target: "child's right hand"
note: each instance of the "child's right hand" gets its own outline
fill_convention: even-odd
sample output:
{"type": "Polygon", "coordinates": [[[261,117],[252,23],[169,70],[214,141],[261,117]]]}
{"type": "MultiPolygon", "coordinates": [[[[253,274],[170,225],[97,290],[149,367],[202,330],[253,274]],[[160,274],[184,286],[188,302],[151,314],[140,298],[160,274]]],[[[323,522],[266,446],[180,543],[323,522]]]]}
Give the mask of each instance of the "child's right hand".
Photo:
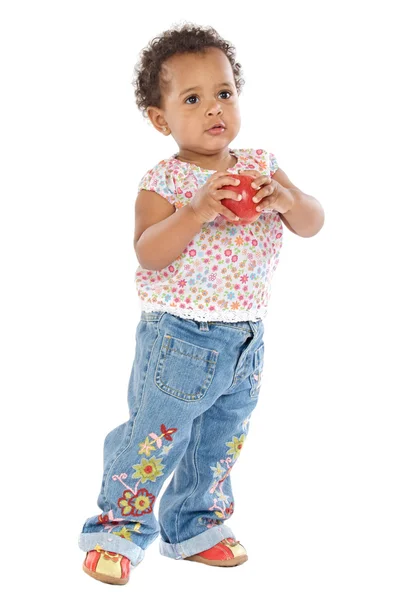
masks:
{"type": "Polygon", "coordinates": [[[192,200],[190,205],[194,211],[197,218],[202,224],[214,220],[220,213],[232,220],[237,221],[240,219],[236,215],[221,203],[221,200],[227,198],[240,201],[241,197],[238,193],[233,191],[220,189],[224,186],[231,185],[239,185],[239,180],[232,178],[228,172],[216,172],[208,178],[206,184],[199,189],[192,200]]]}

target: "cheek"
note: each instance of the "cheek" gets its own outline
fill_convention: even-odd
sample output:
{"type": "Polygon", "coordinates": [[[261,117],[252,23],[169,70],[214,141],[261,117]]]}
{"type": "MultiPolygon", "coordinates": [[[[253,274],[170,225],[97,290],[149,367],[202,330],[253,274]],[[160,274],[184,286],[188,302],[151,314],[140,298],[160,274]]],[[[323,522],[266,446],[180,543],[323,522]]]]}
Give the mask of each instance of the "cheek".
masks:
{"type": "Polygon", "coordinates": [[[230,115],[234,123],[237,127],[240,127],[241,123],[241,118],[240,109],[238,103],[234,105],[229,107],[229,110],[226,111],[226,113],[230,113],[230,115]]]}

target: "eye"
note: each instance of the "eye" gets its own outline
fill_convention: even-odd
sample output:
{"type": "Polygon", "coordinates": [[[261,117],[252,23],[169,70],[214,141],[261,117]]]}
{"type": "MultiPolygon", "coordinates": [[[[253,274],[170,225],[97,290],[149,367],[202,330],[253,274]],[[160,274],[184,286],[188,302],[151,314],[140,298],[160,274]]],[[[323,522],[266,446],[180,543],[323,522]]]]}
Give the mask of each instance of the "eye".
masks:
{"type": "MultiPolygon", "coordinates": [[[[225,90],[219,93],[221,94],[219,95],[224,94],[229,94],[229,97],[231,97],[231,95],[232,95],[230,91],[225,90]]],[[[224,98],[227,99],[229,98],[224,98]]]]}
{"type": "Polygon", "coordinates": [[[185,100],[185,103],[191,104],[195,104],[187,101],[191,100],[193,97],[194,99],[198,97],[197,96],[191,96],[185,100]]]}

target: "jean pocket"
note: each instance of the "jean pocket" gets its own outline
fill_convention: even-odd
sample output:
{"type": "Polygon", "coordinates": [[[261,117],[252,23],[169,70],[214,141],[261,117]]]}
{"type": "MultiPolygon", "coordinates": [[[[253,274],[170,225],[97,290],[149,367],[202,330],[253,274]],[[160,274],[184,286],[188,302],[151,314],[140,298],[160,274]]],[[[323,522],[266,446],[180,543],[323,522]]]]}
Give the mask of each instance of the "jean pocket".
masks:
{"type": "Polygon", "coordinates": [[[189,402],[194,402],[203,398],[210,386],[215,372],[218,355],[217,351],[192,344],[172,336],[165,334],[163,340],[155,372],[155,382],[158,388],[164,392],[179,399],[189,402]]]}
{"type": "Polygon", "coordinates": [[[264,343],[254,352],[254,372],[250,376],[251,387],[250,394],[252,396],[257,396],[259,393],[261,385],[263,371],[264,365],[264,343]]]}

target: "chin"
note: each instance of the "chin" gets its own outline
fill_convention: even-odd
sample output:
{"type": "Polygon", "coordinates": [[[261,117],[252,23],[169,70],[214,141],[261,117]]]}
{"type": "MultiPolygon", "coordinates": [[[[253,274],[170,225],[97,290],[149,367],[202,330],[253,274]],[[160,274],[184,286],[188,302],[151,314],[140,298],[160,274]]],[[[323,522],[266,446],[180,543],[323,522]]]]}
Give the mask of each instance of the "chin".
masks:
{"type": "Polygon", "coordinates": [[[218,136],[214,136],[214,138],[209,140],[207,146],[210,142],[211,149],[217,147],[221,150],[227,146],[237,137],[237,133],[233,134],[232,135],[230,131],[226,130],[225,133],[221,134],[218,136]]]}

